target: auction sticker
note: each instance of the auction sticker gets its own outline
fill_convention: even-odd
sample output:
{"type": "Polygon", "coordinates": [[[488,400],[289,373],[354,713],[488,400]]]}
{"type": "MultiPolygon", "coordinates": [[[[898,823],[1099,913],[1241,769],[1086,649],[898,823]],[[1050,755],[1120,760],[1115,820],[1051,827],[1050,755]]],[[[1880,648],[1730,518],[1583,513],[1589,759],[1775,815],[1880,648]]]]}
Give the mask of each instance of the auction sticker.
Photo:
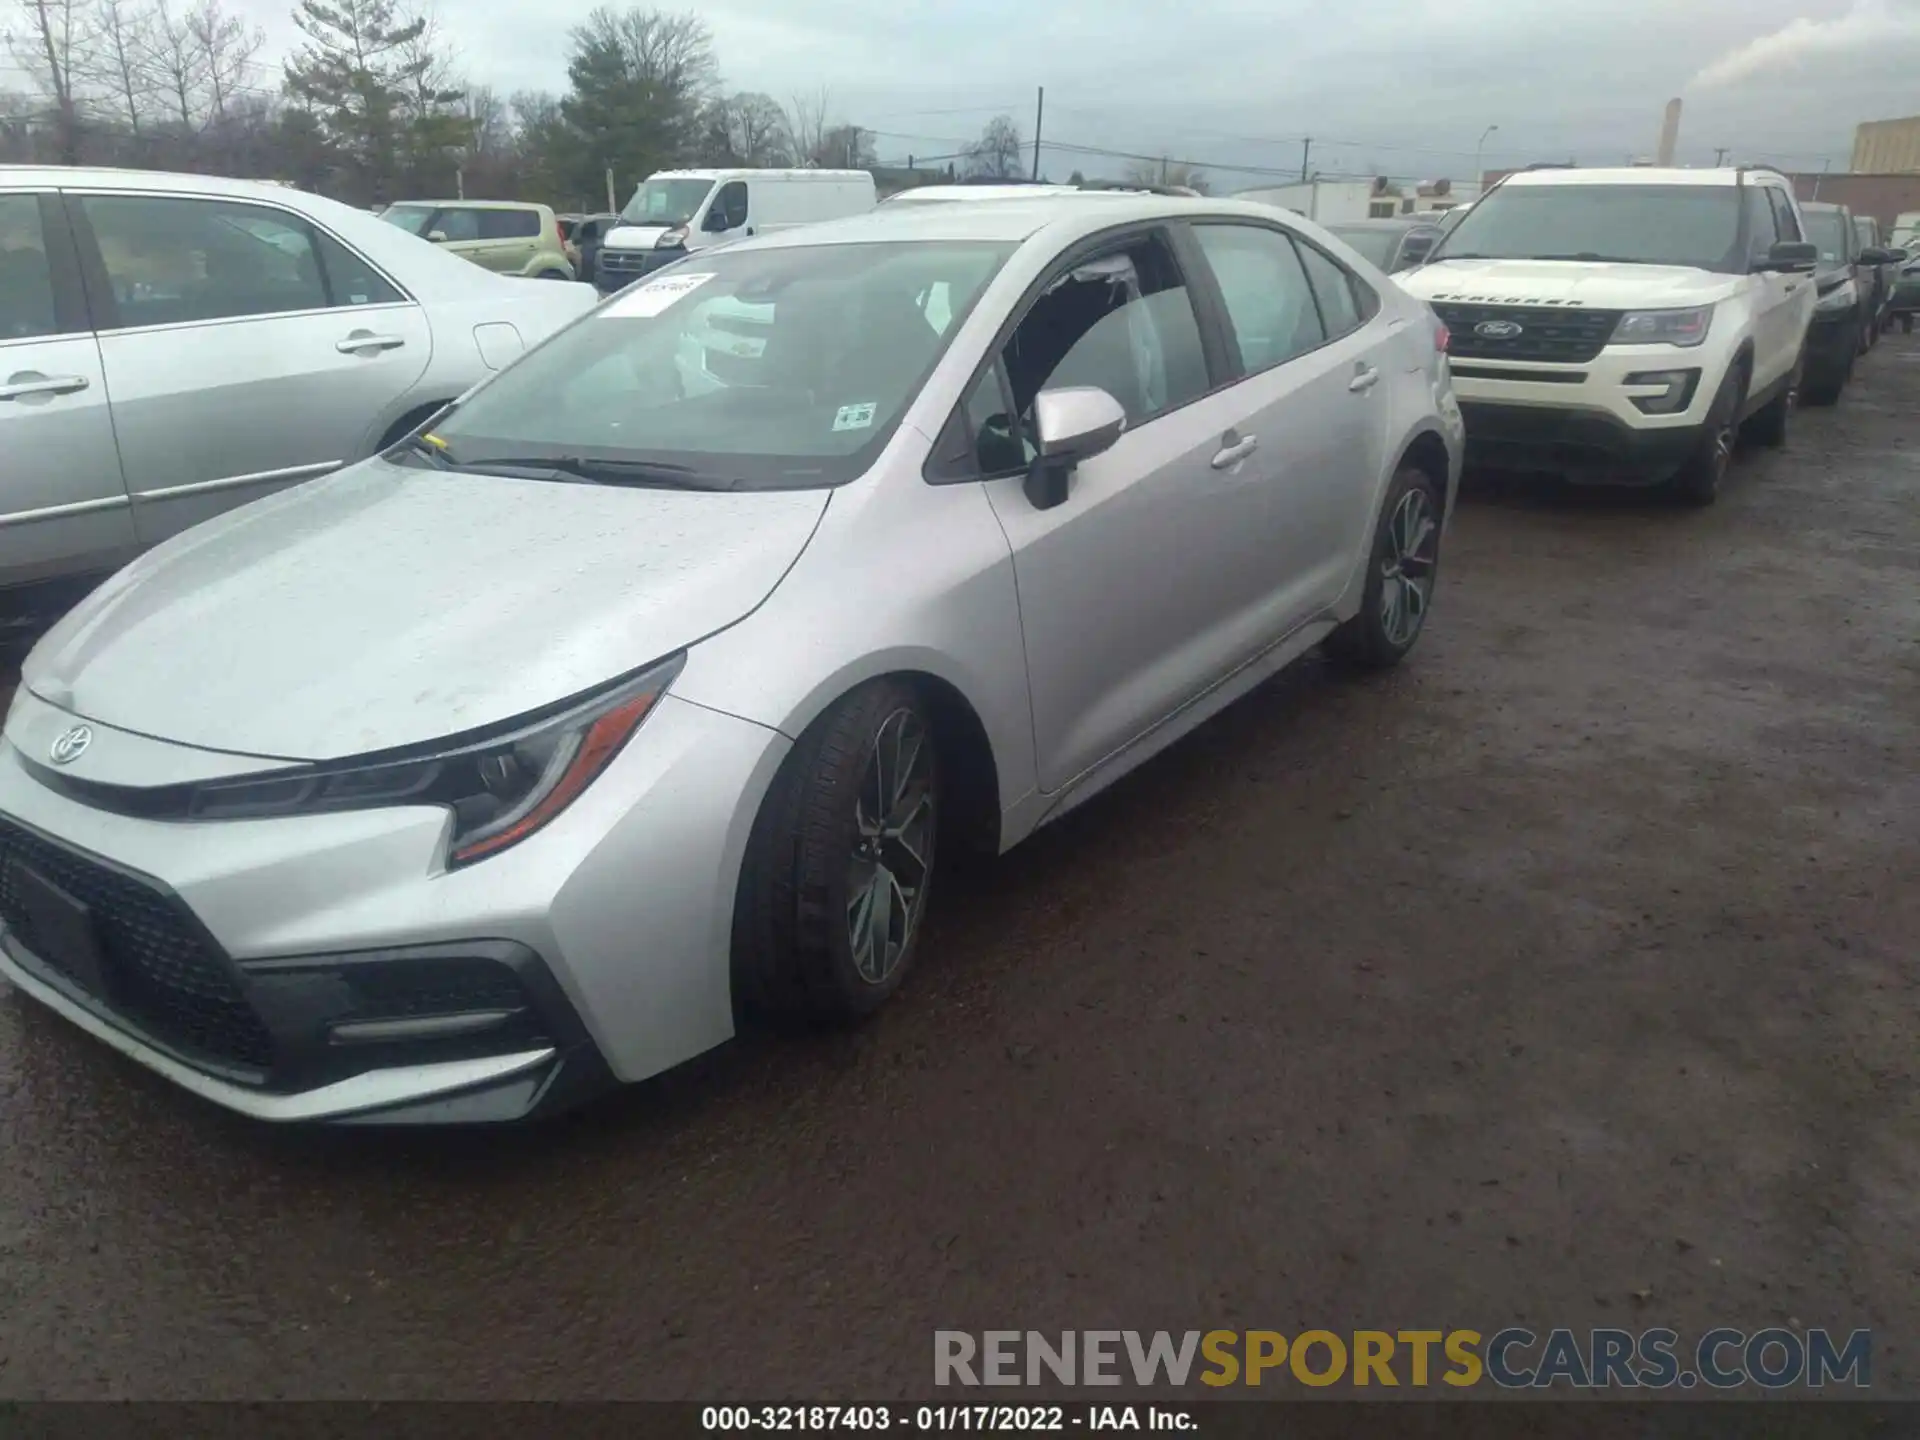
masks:
{"type": "Polygon", "coordinates": [[[687,294],[714,278],[713,271],[680,275],[663,276],[623,292],[607,305],[600,313],[603,318],[644,318],[656,316],[687,294]]]}

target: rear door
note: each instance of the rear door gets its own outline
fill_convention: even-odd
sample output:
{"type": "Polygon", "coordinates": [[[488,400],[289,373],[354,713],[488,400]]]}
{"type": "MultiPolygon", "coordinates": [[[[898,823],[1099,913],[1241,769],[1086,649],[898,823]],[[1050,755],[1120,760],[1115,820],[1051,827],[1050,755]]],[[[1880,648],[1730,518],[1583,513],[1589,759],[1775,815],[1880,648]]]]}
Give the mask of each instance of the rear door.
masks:
{"type": "Polygon", "coordinates": [[[1385,318],[1371,289],[1317,247],[1276,226],[1246,221],[1206,221],[1192,225],[1194,239],[1213,277],[1245,378],[1235,386],[1242,443],[1258,443],[1247,462],[1247,483],[1261,486],[1268,498],[1271,604],[1282,633],[1316,617],[1339,597],[1371,532],[1374,486],[1385,465],[1387,385],[1385,343],[1397,322],[1385,318]]]}
{"type": "Polygon", "coordinates": [[[452,253],[489,268],[487,242],[482,238],[480,211],[464,207],[444,207],[435,213],[426,230],[427,237],[452,253]]]}
{"type": "Polygon", "coordinates": [[[100,351],[87,317],[77,257],[59,198],[53,191],[0,190],[0,587],[61,575],[114,567],[132,553],[136,539],[114,434],[100,351]]]}
{"type": "Polygon", "coordinates": [[[506,274],[518,274],[527,270],[534,260],[542,225],[538,212],[528,209],[488,209],[477,212],[480,241],[477,254],[485,268],[506,274]]]}
{"type": "Polygon", "coordinates": [[[67,202],[99,331],[99,346],[138,537],[148,544],[241,502],[363,457],[375,418],[420,377],[430,356],[431,334],[422,308],[370,262],[296,212],[257,202],[153,193],[69,192],[67,202]]]}

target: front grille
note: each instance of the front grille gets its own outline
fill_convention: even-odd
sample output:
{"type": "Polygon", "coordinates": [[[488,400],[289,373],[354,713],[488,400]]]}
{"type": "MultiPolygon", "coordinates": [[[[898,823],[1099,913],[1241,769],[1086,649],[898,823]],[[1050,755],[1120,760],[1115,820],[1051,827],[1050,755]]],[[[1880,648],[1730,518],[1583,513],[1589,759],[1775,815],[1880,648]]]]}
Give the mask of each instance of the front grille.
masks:
{"type": "Polygon", "coordinates": [[[1624,311],[1577,308],[1435,302],[1432,307],[1449,330],[1449,355],[1457,359],[1579,364],[1593,360],[1602,352],[1624,311]],[[1490,322],[1518,325],[1519,334],[1500,336],[1481,335],[1477,327],[1490,322]]]}
{"type": "Polygon", "coordinates": [[[92,914],[104,965],[111,970],[112,997],[97,997],[157,1040],[189,1054],[255,1070],[271,1069],[274,1058],[273,1038],[245,999],[233,970],[203,940],[180,904],[147,884],[56,845],[0,817],[0,916],[25,948],[44,963],[58,970],[58,958],[39,947],[31,918],[15,882],[14,861],[27,866],[86,906],[92,914]]]}

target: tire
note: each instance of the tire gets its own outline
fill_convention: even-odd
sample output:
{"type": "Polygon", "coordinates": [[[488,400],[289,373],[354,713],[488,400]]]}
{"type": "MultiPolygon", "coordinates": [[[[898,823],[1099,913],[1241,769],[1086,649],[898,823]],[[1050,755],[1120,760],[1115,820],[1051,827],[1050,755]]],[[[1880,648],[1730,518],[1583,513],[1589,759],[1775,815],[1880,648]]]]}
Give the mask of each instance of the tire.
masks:
{"type": "Polygon", "coordinates": [[[940,770],[932,719],[914,688],[899,681],[878,679],[846,695],[804,732],[786,758],[755,822],[735,904],[732,963],[735,996],[743,1012],[784,1025],[848,1023],[870,1015],[898,989],[917,950],[935,869],[940,806],[940,770]]]}
{"type": "Polygon", "coordinates": [[[1683,504],[1700,508],[1713,504],[1730,467],[1738,430],[1737,421],[1747,390],[1747,372],[1744,363],[1732,367],[1724,379],[1710,411],[1700,442],[1668,483],[1671,494],[1683,504]]]}
{"type": "Polygon", "coordinates": [[[1855,357],[1850,355],[1838,377],[1823,380],[1818,384],[1805,387],[1803,399],[1806,404],[1823,408],[1835,405],[1839,400],[1845,387],[1851,380],[1855,365],[1855,357]]]}
{"type": "Polygon", "coordinates": [[[1779,448],[1786,443],[1792,414],[1800,402],[1804,378],[1804,354],[1796,359],[1788,389],[1750,417],[1742,429],[1742,438],[1768,448],[1779,448]]]}
{"type": "Polygon", "coordinates": [[[1415,646],[1423,630],[1436,593],[1444,498],[1442,484],[1414,465],[1404,466],[1396,473],[1381,511],[1370,549],[1360,609],[1323,641],[1323,651],[1336,666],[1349,671],[1378,671],[1397,665],[1415,646]]]}

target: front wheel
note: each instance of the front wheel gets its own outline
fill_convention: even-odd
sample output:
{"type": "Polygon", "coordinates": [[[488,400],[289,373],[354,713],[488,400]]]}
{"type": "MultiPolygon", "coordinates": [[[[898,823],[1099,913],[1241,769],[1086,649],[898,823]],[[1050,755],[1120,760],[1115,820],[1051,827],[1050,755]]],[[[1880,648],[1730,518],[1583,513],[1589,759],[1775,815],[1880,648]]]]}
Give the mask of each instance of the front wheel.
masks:
{"type": "Polygon", "coordinates": [[[755,825],[735,907],[733,966],[735,989],[745,1008],[780,1022],[830,1022],[855,1020],[875,1010],[898,988],[915,953],[933,876],[940,801],[940,777],[934,731],[917,693],[903,682],[879,679],[849,693],[804,732],[784,762],[755,825]]]}
{"type": "Polygon", "coordinates": [[[1434,600],[1444,502],[1441,484],[1416,466],[1405,466],[1396,473],[1383,507],[1370,552],[1359,612],[1328,636],[1323,647],[1329,658],[1344,668],[1355,670],[1380,670],[1396,665],[1412,650],[1422,631],[1434,600]]]}
{"type": "Polygon", "coordinates": [[[1673,494],[1684,504],[1699,507],[1710,505],[1717,499],[1720,487],[1729,472],[1738,432],[1738,420],[1748,388],[1744,369],[1736,365],[1723,380],[1698,443],[1669,483],[1673,494]]]}
{"type": "Polygon", "coordinates": [[[1793,412],[1797,409],[1803,384],[1804,355],[1797,359],[1785,390],[1752,416],[1742,431],[1743,437],[1767,448],[1779,448],[1785,444],[1793,412]]]}

